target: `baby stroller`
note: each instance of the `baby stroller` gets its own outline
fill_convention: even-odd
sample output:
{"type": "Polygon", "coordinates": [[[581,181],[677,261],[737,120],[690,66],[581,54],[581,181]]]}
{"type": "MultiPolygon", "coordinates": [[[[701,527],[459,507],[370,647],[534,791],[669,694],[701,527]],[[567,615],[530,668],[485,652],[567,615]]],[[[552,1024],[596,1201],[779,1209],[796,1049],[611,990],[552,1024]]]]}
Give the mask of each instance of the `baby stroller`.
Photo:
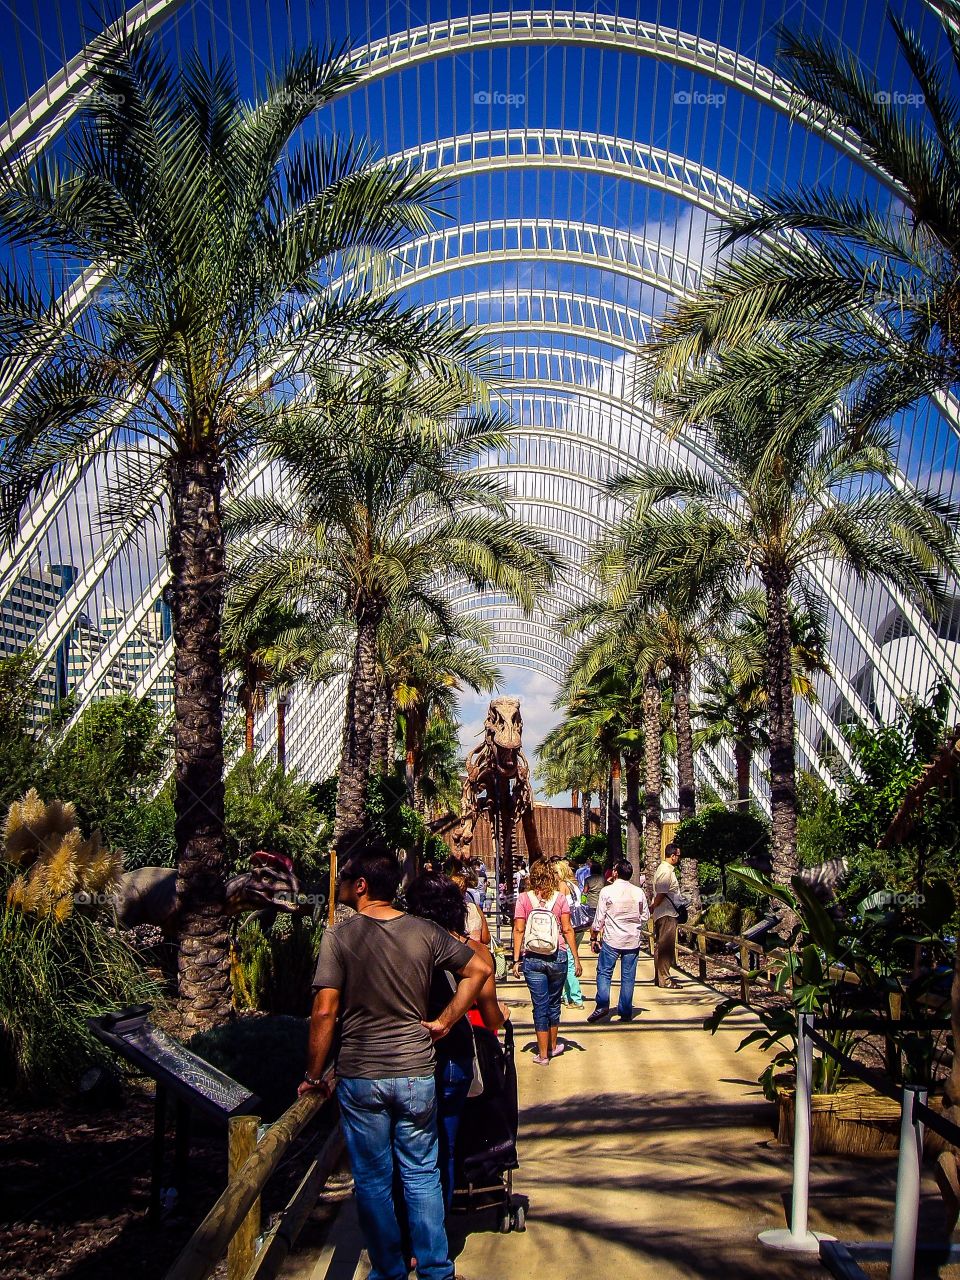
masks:
{"type": "Polygon", "coordinates": [[[498,1226],[501,1233],[526,1230],[524,1205],[513,1194],[513,1171],[517,1168],[518,1100],[513,1028],[509,1021],[505,1024],[502,1048],[496,1035],[479,1026],[474,1028],[477,1056],[484,1087],[481,1095],[467,1100],[458,1133],[455,1157],[454,1209],[467,1212],[482,1208],[495,1208],[498,1212],[498,1226]]]}

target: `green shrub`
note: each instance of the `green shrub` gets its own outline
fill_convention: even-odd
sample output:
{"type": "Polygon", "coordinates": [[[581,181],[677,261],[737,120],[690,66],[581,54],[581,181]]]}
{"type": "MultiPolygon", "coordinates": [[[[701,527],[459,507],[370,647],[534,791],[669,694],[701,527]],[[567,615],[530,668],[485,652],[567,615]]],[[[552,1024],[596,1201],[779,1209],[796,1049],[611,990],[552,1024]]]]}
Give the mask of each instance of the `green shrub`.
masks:
{"type": "Polygon", "coordinates": [[[235,1003],[239,1007],[275,1014],[305,1016],[309,1014],[312,998],[312,985],[322,927],[308,917],[280,914],[268,931],[253,917],[239,929],[231,972],[235,1003]]]}
{"type": "Polygon", "coordinates": [[[261,1100],[260,1116],[271,1122],[296,1100],[297,1089],[306,1068],[309,1023],[306,1018],[285,1016],[239,1018],[215,1028],[198,1032],[187,1043],[191,1050],[259,1096],[261,1100]]]}
{"type": "Polygon", "coordinates": [[[566,855],[567,860],[573,865],[579,865],[585,862],[596,861],[602,863],[606,861],[608,849],[607,836],[603,833],[592,833],[588,835],[576,835],[569,840],[566,855]]]}
{"type": "MultiPolygon", "coordinates": [[[[42,1097],[74,1090],[84,1072],[94,1064],[112,1062],[112,1056],[92,1035],[86,1025],[86,1018],[141,1001],[159,1003],[159,991],[142,970],[138,956],[115,931],[98,919],[74,910],[64,922],[52,914],[37,919],[9,903],[0,918],[0,1085],[20,1093],[42,1097]]],[[[0,890],[5,895],[13,879],[5,870],[0,890]]]]}
{"type": "Polygon", "coordinates": [[[726,872],[727,866],[739,864],[745,857],[766,857],[769,850],[769,831],[765,822],[751,810],[729,810],[720,804],[702,808],[695,816],[679,823],[674,838],[683,855],[696,859],[701,890],[706,895],[718,892],[723,900],[737,902],[741,905],[755,905],[755,895],[732,880],[728,883],[726,872]]]}
{"type": "Polygon", "coordinates": [[[316,875],[327,855],[325,847],[328,823],[311,787],[300,781],[294,773],[284,771],[271,761],[255,762],[251,756],[243,756],[227,776],[225,796],[225,824],[228,863],[232,869],[244,866],[252,853],[262,849],[290,857],[299,877],[316,875]]]}
{"type": "Polygon", "coordinates": [[[735,935],[740,931],[742,909],[738,903],[727,901],[715,901],[707,908],[702,919],[702,924],[708,931],[712,932],[735,935]]]}

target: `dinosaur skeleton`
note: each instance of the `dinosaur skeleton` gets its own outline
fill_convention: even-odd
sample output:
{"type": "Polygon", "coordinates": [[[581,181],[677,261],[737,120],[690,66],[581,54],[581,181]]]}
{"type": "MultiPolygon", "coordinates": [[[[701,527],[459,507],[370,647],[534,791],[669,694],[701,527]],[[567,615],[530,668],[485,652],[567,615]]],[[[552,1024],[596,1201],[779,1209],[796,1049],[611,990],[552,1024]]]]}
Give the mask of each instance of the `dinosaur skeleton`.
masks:
{"type": "Polygon", "coordinates": [[[485,812],[489,815],[500,860],[500,874],[508,894],[512,891],[516,843],[516,823],[522,823],[530,862],[540,857],[541,851],[535,826],[529,764],[521,748],[522,722],[519,699],[510,695],[491,699],[484,727],[484,741],[468,753],[461,797],[461,822],[454,840],[458,855],[468,858],[475,827],[480,815],[485,812]]]}
{"type": "MultiPolygon", "coordinates": [[[[176,937],[179,906],[176,890],[177,869],[165,867],[146,867],[124,873],[119,877],[115,897],[115,906],[118,923],[125,928],[146,924],[158,926],[167,938],[176,937]]],[[[250,869],[228,879],[225,886],[225,907],[227,916],[236,916],[248,911],[269,908],[290,912],[298,912],[299,885],[290,858],[259,850],[250,857],[250,869]]]]}

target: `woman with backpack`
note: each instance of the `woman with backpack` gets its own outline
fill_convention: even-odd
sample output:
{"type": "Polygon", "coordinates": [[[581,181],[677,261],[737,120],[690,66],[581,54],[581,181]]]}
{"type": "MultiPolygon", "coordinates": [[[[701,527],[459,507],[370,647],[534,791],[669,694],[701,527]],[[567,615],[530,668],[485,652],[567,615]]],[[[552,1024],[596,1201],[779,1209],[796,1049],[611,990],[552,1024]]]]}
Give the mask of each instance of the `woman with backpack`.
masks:
{"type": "MultiPolygon", "coordinates": [[[[579,946],[584,930],[590,923],[590,918],[581,900],[581,891],[569,861],[561,859],[556,862],[556,870],[561,882],[561,892],[566,893],[569,902],[570,920],[579,946]]],[[[562,1002],[574,1008],[584,1008],[584,1002],[582,990],[574,969],[573,953],[568,949],[567,954],[568,968],[562,994],[562,1002]]]]}
{"type": "Polygon", "coordinates": [[[572,953],[574,974],[579,979],[582,970],[570,917],[569,901],[554,862],[539,858],[530,868],[526,891],[518,896],[515,909],[513,934],[514,976],[524,976],[530,991],[538,1052],[534,1059],[536,1065],[545,1066],[566,1048],[558,1039],[562,993],[568,966],[567,952],[572,953]]]}

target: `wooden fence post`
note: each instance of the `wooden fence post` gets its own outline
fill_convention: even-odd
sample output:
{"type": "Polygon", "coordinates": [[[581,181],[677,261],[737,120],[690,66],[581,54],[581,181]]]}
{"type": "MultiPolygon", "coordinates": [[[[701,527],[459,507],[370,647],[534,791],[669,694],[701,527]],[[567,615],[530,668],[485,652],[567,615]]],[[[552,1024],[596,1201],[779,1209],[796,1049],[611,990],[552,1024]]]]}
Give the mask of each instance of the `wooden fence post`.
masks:
{"type": "Polygon", "coordinates": [[[749,991],[750,984],[748,978],[748,972],[750,961],[750,952],[749,945],[741,940],[740,950],[741,986],[741,999],[748,1006],[750,1002],[749,991]]]}
{"type": "MultiPolygon", "coordinates": [[[[261,1208],[259,1197],[243,1220],[229,1243],[227,1253],[227,1280],[242,1280],[253,1262],[256,1252],[256,1241],[260,1231],[261,1208]]],[[[254,1116],[236,1116],[229,1119],[228,1136],[228,1179],[233,1180],[256,1149],[259,1118],[254,1116]]]]}
{"type": "Polygon", "coordinates": [[[707,975],[707,966],[706,962],[707,946],[707,940],[705,932],[700,930],[697,935],[698,949],[699,953],[698,960],[698,973],[700,981],[705,982],[707,975]]]}

